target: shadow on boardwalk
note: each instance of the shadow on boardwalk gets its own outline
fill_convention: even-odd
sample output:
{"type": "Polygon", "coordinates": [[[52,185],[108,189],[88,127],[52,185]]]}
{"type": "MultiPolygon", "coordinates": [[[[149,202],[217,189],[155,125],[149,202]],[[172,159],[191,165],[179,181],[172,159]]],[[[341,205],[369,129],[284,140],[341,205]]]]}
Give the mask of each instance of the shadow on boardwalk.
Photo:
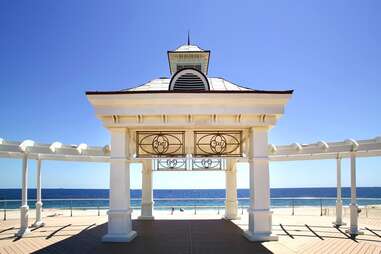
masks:
{"type": "Polygon", "coordinates": [[[132,254],[139,253],[154,253],[167,254],[174,253],[178,254],[187,253],[232,253],[236,254],[245,253],[272,253],[260,243],[252,243],[246,240],[242,235],[242,230],[232,222],[223,220],[155,220],[153,221],[133,221],[134,230],[138,231],[138,236],[131,243],[101,243],[101,237],[107,232],[107,224],[104,224],[84,230],[76,235],[51,245],[33,253],[68,253],[72,254],[81,253],[128,253],[132,254]]]}

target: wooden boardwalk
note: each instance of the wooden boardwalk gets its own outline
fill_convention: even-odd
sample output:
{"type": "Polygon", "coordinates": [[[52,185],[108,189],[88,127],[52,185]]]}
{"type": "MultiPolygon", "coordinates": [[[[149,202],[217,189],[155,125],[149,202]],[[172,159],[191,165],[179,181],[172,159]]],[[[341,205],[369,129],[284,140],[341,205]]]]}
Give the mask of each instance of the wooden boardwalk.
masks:
{"type": "MultiPolygon", "coordinates": [[[[279,234],[279,241],[275,242],[255,243],[248,242],[242,235],[242,230],[247,227],[247,219],[244,215],[241,220],[231,222],[216,218],[198,219],[201,215],[192,219],[186,218],[179,220],[175,218],[171,219],[167,216],[155,221],[133,221],[133,226],[139,236],[130,243],[108,244],[101,243],[100,238],[106,233],[107,223],[107,216],[87,216],[69,217],[65,216],[46,218],[47,226],[33,230],[29,235],[20,239],[15,238],[14,234],[17,230],[18,220],[0,221],[0,254],[27,253],[67,253],[71,254],[82,253],[173,253],[179,254],[184,253],[231,253],[235,254],[246,253],[362,253],[381,253],[381,230],[373,227],[369,224],[364,224],[363,229],[365,234],[353,239],[346,234],[344,229],[336,229],[330,225],[331,217],[309,216],[294,217],[290,216],[274,216],[274,233],[279,234]]],[[[378,226],[379,220],[375,221],[378,226]]]]}
{"type": "Polygon", "coordinates": [[[96,225],[82,230],[72,236],[66,237],[68,232],[78,230],[75,225],[65,225],[59,228],[50,229],[43,235],[39,234],[34,237],[33,234],[46,229],[43,228],[35,230],[31,235],[16,241],[0,250],[1,253],[68,253],[72,254],[81,253],[159,253],[174,253],[178,254],[185,253],[251,253],[272,253],[263,246],[263,245],[246,241],[241,235],[241,229],[233,223],[222,219],[218,220],[167,220],[145,221],[134,221],[133,224],[135,230],[139,232],[138,237],[128,244],[105,244],[100,241],[102,235],[106,233],[107,224],[96,225]]]}

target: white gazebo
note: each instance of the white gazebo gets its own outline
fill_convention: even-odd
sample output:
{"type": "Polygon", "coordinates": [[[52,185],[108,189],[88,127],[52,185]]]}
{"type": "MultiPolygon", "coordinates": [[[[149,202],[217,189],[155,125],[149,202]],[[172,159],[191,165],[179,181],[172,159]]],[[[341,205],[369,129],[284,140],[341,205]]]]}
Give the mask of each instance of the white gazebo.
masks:
{"type": "Polygon", "coordinates": [[[293,91],[260,91],[239,86],[220,78],[207,77],[210,52],[188,44],[168,53],[171,78],[162,78],[153,80],[141,86],[127,90],[103,92],[86,92],[95,109],[97,116],[109,130],[111,135],[111,146],[90,146],[86,144],[72,145],[56,142],[49,144],[38,143],[32,140],[12,141],[0,138],[0,158],[22,159],[20,226],[16,236],[22,237],[32,232],[29,228],[28,181],[29,161],[36,160],[36,203],[34,227],[44,226],[42,213],[43,199],[41,194],[42,182],[41,175],[43,160],[110,163],[110,202],[108,234],[104,236],[104,241],[121,242],[128,242],[136,236],[131,224],[129,164],[133,162],[143,163],[142,192],[142,206],[140,219],[153,219],[152,171],[178,171],[215,170],[224,171],[226,176],[226,188],[225,219],[237,219],[236,162],[249,162],[250,178],[249,228],[244,235],[252,241],[276,240],[276,236],[272,235],[271,222],[269,176],[269,161],[326,160],[335,160],[337,181],[336,218],[333,224],[338,227],[345,225],[342,214],[343,204],[341,194],[341,159],[350,159],[350,184],[351,190],[349,226],[347,231],[352,237],[362,233],[358,225],[358,215],[356,173],[356,158],[381,156],[381,137],[359,140],[350,139],[332,142],[320,141],[309,144],[272,145],[267,142],[268,131],[283,113],[284,107],[293,91]]]}
{"type": "MultiPolygon", "coordinates": [[[[288,145],[277,145],[269,144],[267,149],[269,161],[327,160],[336,160],[337,188],[336,211],[336,218],[333,224],[337,227],[347,224],[343,221],[342,214],[343,204],[341,194],[341,159],[350,159],[350,176],[351,188],[350,217],[348,233],[353,237],[361,233],[358,224],[358,211],[356,186],[356,158],[377,157],[381,156],[381,136],[370,139],[360,140],[348,139],[344,141],[332,142],[319,141],[311,144],[303,144],[295,143],[288,145]]],[[[10,141],[0,138],[0,158],[22,159],[22,180],[20,218],[20,226],[16,237],[22,237],[30,233],[28,220],[29,211],[27,191],[28,187],[28,165],[30,160],[35,160],[37,168],[36,175],[36,217],[32,227],[39,227],[44,225],[42,214],[42,201],[41,190],[42,186],[41,171],[42,162],[47,160],[62,161],[93,162],[110,163],[110,149],[108,145],[102,147],[90,146],[84,143],[77,145],[68,145],[57,142],[50,144],[41,144],[31,140],[17,141],[10,141]]],[[[195,170],[226,170],[226,211],[225,218],[234,219],[237,215],[236,175],[234,166],[235,160],[227,160],[230,165],[226,165],[226,159],[200,158],[173,158],[167,159],[155,158],[152,170],[162,171],[195,170]]],[[[145,165],[143,171],[143,192],[142,215],[139,219],[152,219],[152,178],[151,164],[149,160],[144,160],[145,165]]],[[[241,157],[239,161],[247,161],[246,157],[241,157]]]]}
{"type": "Polygon", "coordinates": [[[130,163],[139,162],[143,163],[142,202],[142,210],[140,219],[153,219],[152,171],[159,168],[193,170],[223,169],[226,173],[226,219],[233,219],[237,217],[236,165],[237,160],[250,163],[250,189],[249,228],[244,235],[251,241],[277,240],[277,237],[272,234],[272,214],[270,209],[269,167],[268,144],[268,131],[276,124],[292,94],[293,90],[283,91],[268,91],[256,90],[236,85],[222,78],[208,77],[208,71],[210,52],[188,43],[168,53],[171,78],[158,78],[136,88],[117,91],[93,91],[85,93],[95,110],[96,115],[110,132],[111,138],[110,173],[110,209],[108,213],[108,232],[102,240],[113,242],[129,242],[138,234],[132,230],[130,200],[130,163]]]}

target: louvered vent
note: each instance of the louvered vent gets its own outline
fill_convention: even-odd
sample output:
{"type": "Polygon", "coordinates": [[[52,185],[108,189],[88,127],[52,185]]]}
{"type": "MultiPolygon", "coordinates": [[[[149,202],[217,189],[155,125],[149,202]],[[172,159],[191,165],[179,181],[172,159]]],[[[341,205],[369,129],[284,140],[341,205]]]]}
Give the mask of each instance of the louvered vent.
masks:
{"type": "Polygon", "coordinates": [[[185,73],[176,80],[174,86],[173,85],[173,90],[205,90],[205,85],[201,78],[191,73],[185,73]]]}
{"type": "Polygon", "coordinates": [[[190,69],[183,69],[177,72],[172,78],[170,82],[169,89],[171,91],[209,91],[209,83],[207,77],[200,71],[196,69],[188,68],[190,69]]]}

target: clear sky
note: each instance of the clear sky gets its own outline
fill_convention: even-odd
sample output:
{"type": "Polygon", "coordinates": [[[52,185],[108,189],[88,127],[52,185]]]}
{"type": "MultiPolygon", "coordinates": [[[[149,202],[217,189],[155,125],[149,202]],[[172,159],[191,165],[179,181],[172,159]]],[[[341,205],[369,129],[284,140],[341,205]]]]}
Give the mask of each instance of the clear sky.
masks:
{"type": "MultiPolygon", "coordinates": [[[[4,1],[0,5],[0,137],[9,140],[31,139],[41,143],[61,142],[71,144],[87,143],[93,145],[104,145],[109,143],[109,135],[95,115],[85,95],[86,90],[118,90],[138,85],[155,78],[170,75],[166,52],[186,42],[187,31],[191,30],[191,42],[211,51],[209,77],[220,77],[251,88],[272,90],[295,89],[294,96],[288,105],[284,116],[270,133],[270,142],[275,144],[308,143],[320,140],[337,141],[349,138],[364,139],[381,135],[381,2],[377,0],[351,1],[299,1],[295,0],[263,1],[100,1],[96,0],[80,1],[75,0],[59,1],[4,1]]],[[[43,187],[56,188],[108,188],[108,164],[43,162],[43,187]]],[[[271,163],[271,187],[335,186],[335,161],[329,161],[271,163]]],[[[154,188],[224,188],[224,176],[222,172],[211,173],[203,172],[163,173],[154,174],[154,188]]],[[[381,186],[381,158],[358,159],[358,186],[381,186]]],[[[0,158],[0,188],[19,187],[21,180],[21,161],[0,158]]],[[[238,188],[248,187],[247,166],[239,165],[238,188]]],[[[132,169],[132,188],[141,188],[140,167],[136,165],[132,169]]],[[[343,169],[344,185],[349,185],[349,164],[344,160],[343,169]]],[[[35,184],[34,161],[31,165],[30,186],[35,184]]]]}

